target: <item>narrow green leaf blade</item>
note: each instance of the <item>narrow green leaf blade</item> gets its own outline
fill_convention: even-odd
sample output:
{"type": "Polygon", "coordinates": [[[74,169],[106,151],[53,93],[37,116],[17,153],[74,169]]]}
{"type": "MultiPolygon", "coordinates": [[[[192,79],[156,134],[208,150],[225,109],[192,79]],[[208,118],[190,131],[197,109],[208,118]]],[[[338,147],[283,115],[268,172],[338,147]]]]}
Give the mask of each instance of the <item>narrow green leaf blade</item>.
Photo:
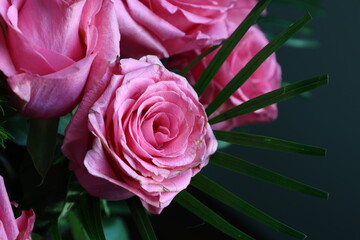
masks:
{"type": "Polygon", "coordinates": [[[154,231],[149,217],[148,214],[137,198],[134,197],[127,200],[127,203],[129,207],[134,220],[137,226],[141,236],[143,240],[156,240],[157,238],[154,231]]]}
{"type": "Polygon", "coordinates": [[[195,187],[214,198],[235,209],[236,210],[265,224],[280,232],[282,232],[290,236],[294,237],[298,239],[305,239],[306,235],[298,231],[275,219],[238,197],[202,174],[198,174],[192,178],[191,185],[195,187]]]}
{"type": "Polygon", "coordinates": [[[263,11],[268,5],[272,0],[264,0],[258,2],[258,3],[244,20],[240,25],[228,39],[223,42],[223,45],[219,51],[215,56],[203,73],[199,80],[196,83],[194,87],[195,91],[198,93],[199,97],[204,91],[218,71],[223,63],[240,40],[245,34],[250,27],[255,24],[258,18],[263,11]]]}
{"type": "Polygon", "coordinates": [[[310,21],[311,17],[308,13],[301,18],[284,31],[278,35],[271,41],[250,60],[246,65],[223,89],[207,107],[206,110],[207,115],[209,116],[228,99],[229,99],[232,94],[250,77],[265,60],[286,42],[290,38],[297,32],[306,24],[310,21]]]}
{"type": "Polygon", "coordinates": [[[175,201],[195,215],[202,219],[204,221],[210,224],[219,230],[223,232],[231,237],[235,239],[244,240],[255,240],[232,225],[214,212],[189,193],[183,190],[176,196],[175,201]]]}
{"type": "Polygon", "coordinates": [[[205,57],[217,49],[221,45],[216,45],[209,48],[199,55],[188,64],[180,73],[180,75],[184,76],[198,63],[205,57]]]}
{"type": "Polygon", "coordinates": [[[324,74],[315,77],[294,83],[283,87],[249,100],[209,120],[209,124],[214,124],[220,122],[225,121],[232,118],[247,114],[270,105],[287,99],[298,95],[311,90],[318,88],[328,83],[328,74],[324,74]]]}
{"type": "Polygon", "coordinates": [[[239,132],[221,131],[216,131],[215,129],[214,134],[216,139],[234,144],[238,144],[244,146],[254,147],[264,149],[284,152],[293,153],[312,155],[321,156],[326,156],[326,149],[322,148],[298,143],[270,137],[252,134],[239,132]]]}
{"type": "Polygon", "coordinates": [[[310,186],[279,174],[241,159],[225,153],[219,152],[219,151],[212,155],[210,161],[211,163],[230,170],[264,181],[286,188],[295,191],[321,198],[328,199],[329,195],[328,193],[324,191],[310,186]]]}
{"type": "Polygon", "coordinates": [[[57,117],[53,119],[30,119],[30,124],[28,136],[27,141],[27,148],[36,169],[40,176],[44,179],[54,159],[54,154],[56,146],[57,136],[57,132],[59,120],[57,117]]]}
{"type": "Polygon", "coordinates": [[[84,227],[86,232],[91,240],[105,240],[105,237],[101,220],[101,204],[99,199],[95,197],[91,196],[87,194],[85,194],[79,198],[79,217],[84,227]]]}
{"type": "Polygon", "coordinates": [[[3,122],[0,122],[0,148],[5,149],[5,142],[10,139],[14,139],[14,138],[7,130],[2,127],[3,122]]]}
{"type": "Polygon", "coordinates": [[[67,215],[67,218],[70,225],[71,229],[72,236],[74,240],[89,240],[89,239],[86,235],[83,230],[83,227],[80,222],[78,218],[74,212],[73,211],[69,211],[67,215]]]}
{"type": "Polygon", "coordinates": [[[62,239],[59,229],[58,222],[56,219],[52,224],[50,229],[51,235],[53,240],[62,240],[62,239]]]}

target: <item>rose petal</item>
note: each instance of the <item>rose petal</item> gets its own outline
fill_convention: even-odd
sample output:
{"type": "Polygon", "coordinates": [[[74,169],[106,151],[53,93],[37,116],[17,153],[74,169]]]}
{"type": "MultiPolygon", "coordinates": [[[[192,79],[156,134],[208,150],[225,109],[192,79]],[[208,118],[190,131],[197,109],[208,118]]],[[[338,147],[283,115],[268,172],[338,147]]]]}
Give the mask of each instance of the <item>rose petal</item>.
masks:
{"type": "Polygon", "coordinates": [[[46,118],[60,116],[65,114],[75,107],[82,91],[89,73],[90,67],[95,56],[92,55],[58,72],[43,76],[27,73],[18,74],[8,78],[8,84],[15,94],[21,99],[21,103],[23,114],[25,115],[29,114],[33,117],[42,118],[46,118]],[[58,100],[62,98],[62,102],[58,100]]]}
{"type": "Polygon", "coordinates": [[[0,218],[0,222],[2,223],[4,231],[5,231],[7,238],[3,238],[6,239],[16,239],[16,238],[19,233],[19,232],[15,219],[11,206],[9,199],[4,182],[3,178],[0,176],[0,199],[1,205],[0,218]]]}

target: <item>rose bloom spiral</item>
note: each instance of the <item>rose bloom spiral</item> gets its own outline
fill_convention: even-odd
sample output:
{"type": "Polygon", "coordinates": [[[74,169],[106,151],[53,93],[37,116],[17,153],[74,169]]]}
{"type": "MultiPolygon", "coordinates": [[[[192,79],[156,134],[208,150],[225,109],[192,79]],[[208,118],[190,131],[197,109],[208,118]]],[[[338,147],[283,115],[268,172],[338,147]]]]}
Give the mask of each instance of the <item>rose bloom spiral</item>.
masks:
{"type": "Polygon", "coordinates": [[[140,197],[144,206],[152,213],[160,213],[162,209],[168,205],[178,192],[186,188],[195,174],[208,163],[209,156],[216,150],[217,143],[208,122],[204,109],[195,92],[186,79],[167,70],[155,56],[147,56],[139,60],[129,59],[121,59],[120,66],[115,64],[98,84],[93,91],[88,93],[66,131],[65,142],[63,146],[64,153],[71,161],[71,169],[74,170],[81,184],[93,195],[110,200],[126,199],[134,195],[140,197]]]}

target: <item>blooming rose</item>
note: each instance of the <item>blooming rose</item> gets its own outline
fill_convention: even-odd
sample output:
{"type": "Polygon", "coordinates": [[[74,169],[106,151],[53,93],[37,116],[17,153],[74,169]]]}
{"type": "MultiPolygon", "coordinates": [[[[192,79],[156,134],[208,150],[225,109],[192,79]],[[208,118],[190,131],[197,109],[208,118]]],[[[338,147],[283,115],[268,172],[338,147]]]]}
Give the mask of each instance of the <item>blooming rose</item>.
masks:
{"type": "Polygon", "coordinates": [[[122,38],[121,43],[121,49],[122,57],[140,57],[149,54],[153,54],[163,57],[209,46],[216,44],[229,37],[234,30],[246,16],[257,2],[254,0],[204,0],[200,1],[186,0],[177,1],[171,0],[115,0],[116,11],[122,38]]]}
{"type": "Polygon", "coordinates": [[[35,215],[32,209],[28,211],[22,211],[21,216],[16,219],[15,218],[8,196],[4,183],[3,179],[0,175],[0,201],[1,205],[0,214],[0,240],[31,240],[31,234],[35,220],[35,215]]]}
{"type": "Polygon", "coordinates": [[[160,213],[162,209],[168,205],[178,192],[186,188],[193,176],[208,163],[209,155],[216,150],[217,144],[208,122],[203,106],[199,102],[196,93],[184,78],[165,69],[157,57],[147,56],[139,60],[129,59],[120,60],[120,66],[115,64],[91,91],[87,93],[66,130],[64,144],[62,148],[64,153],[71,161],[70,168],[75,172],[80,183],[93,195],[110,200],[126,199],[134,195],[140,197],[145,208],[154,213],[160,213]]]}
{"type": "Polygon", "coordinates": [[[16,102],[23,114],[40,118],[54,117],[66,114],[77,105],[88,76],[92,63],[98,69],[94,72],[103,70],[102,61],[113,61],[119,53],[119,43],[120,37],[118,29],[112,0],[1,0],[0,5],[0,26],[2,30],[0,34],[0,69],[7,77],[8,84],[16,96],[16,102]]]}
{"type": "MultiPolygon", "coordinates": [[[[268,41],[263,33],[256,26],[252,26],[224,63],[199,100],[206,106],[212,101],[227,84],[263,47],[265,47],[268,41]]],[[[250,99],[276,89],[280,87],[281,73],[281,69],[276,60],[275,54],[272,54],[252,75],[212,116],[213,117],[250,99]]],[[[277,106],[274,104],[249,114],[231,119],[224,122],[213,125],[213,129],[222,130],[229,130],[237,126],[254,123],[266,122],[277,118],[277,106]]],[[[189,72],[189,79],[193,84],[197,81],[216,53],[215,51],[206,57],[189,72]]],[[[196,51],[174,57],[170,64],[175,67],[182,68],[188,64],[201,51],[196,51]]]]}

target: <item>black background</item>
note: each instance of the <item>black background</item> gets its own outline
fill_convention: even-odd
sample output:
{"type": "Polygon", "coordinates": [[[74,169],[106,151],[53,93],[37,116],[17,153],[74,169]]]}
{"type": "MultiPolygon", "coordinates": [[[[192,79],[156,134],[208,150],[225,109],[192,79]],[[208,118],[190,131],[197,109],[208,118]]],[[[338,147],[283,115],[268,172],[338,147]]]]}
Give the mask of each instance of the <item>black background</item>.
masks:
{"type": "MultiPolygon", "coordinates": [[[[360,85],[358,76],[360,49],[360,22],[359,18],[360,2],[355,0],[345,1],[326,0],[322,3],[327,12],[323,15],[312,12],[313,19],[310,24],[316,31],[314,37],[320,41],[320,47],[311,49],[300,49],[284,47],[277,52],[278,60],[282,66],[284,79],[290,83],[325,73],[330,73],[330,84],[312,92],[312,99],[296,97],[279,104],[279,116],[277,121],[268,124],[251,126],[247,128],[250,132],[328,148],[327,157],[316,157],[283,153],[233,146],[227,150],[240,157],[329,192],[330,196],[329,200],[319,199],[294,192],[230,172],[210,165],[204,169],[204,173],[245,200],[253,204],[262,210],[308,235],[308,239],[360,239],[360,186],[360,172],[359,142],[360,130],[358,126],[360,104],[358,90],[360,85]]],[[[228,239],[225,235],[197,218],[174,202],[170,207],[166,208],[161,216],[153,216],[155,230],[160,239],[228,239]]],[[[244,216],[203,195],[189,189],[218,213],[248,234],[258,239],[292,239],[244,216]]],[[[293,10],[272,4],[268,11],[269,15],[280,16],[294,20],[302,16],[306,10],[293,10]]]]}

